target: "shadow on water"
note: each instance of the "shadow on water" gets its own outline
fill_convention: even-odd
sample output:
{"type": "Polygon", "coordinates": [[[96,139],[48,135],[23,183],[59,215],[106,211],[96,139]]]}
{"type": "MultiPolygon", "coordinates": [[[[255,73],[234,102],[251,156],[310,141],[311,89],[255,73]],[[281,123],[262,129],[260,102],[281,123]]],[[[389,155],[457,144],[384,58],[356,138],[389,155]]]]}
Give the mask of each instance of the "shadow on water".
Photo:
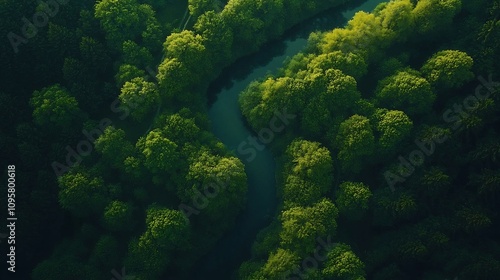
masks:
{"type": "Polygon", "coordinates": [[[256,134],[246,126],[238,104],[238,96],[252,81],[263,78],[268,74],[276,72],[282,66],[285,59],[298,53],[306,47],[308,35],[314,31],[326,31],[338,27],[342,27],[353,14],[355,10],[371,10],[382,0],[371,0],[361,5],[362,1],[355,1],[348,6],[329,10],[301,23],[284,34],[280,40],[276,40],[264,45],[257,53],[239,59],[232,65],[224,70],[216,80],[212,82],[208,90],[209,106],[209,116],[212,123],[212,131],[245,165],[245,171],[248,177],[248,188],[246,208],[237,218],[234,227],[219,240],[208,254],[200,258],[195,266],[195,270],[188,279],[230,279],[240,263],[250,258],[251,246],[258,232],[270,223],[274,216],[277,204],[275,180],[275,162],[272,153],[266,148],[258,148],[250,145],[249,138],[256,134]]]}

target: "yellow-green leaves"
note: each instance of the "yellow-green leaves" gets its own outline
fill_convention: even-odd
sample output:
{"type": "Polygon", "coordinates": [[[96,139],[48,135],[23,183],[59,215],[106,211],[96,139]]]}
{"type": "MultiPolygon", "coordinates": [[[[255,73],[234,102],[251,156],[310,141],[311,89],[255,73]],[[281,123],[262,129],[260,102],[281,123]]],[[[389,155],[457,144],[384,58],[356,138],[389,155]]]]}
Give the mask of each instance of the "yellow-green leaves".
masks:
{"type": "Polygon", "coordinates": [[[33,109],[33,117],[36,124],[41,125],[54,124],[61,127],[66,127],[73,121],[80,111],[77,100],[69,94],[67,90],[58,84],[45,88],[39,91],[35,91],[30,101],[30,104],[33,109]]]}
{"type": "Polygon", "coordinates": [[[471,71],[473,64],[473,59],[464,52],[456,50],[445,50],[436,53],[423,65],[421,71],[428,81],[433,85],[448,88],[457,88],[461,86],[472,79],[474,75],[471,71]]]}
{"type": "Polygon", "coordinates": [[[429,111],[436,97],[431,88],[431,86],[427,80],[419,76],[417,71],[401,71],[381,81],[376,91],[376,97],[377,105],[384,108],[401,110],[410,115],[421,114],[429,111]]]}
{"type": "Polygon", "coordinates": [[[416,6],[412,13],[414,20],[417,32],[424,34],[435,33],[449,27],[451,25],[453,18],[461,9],[461,0],[422,0],[417,2],[416,6]]]}

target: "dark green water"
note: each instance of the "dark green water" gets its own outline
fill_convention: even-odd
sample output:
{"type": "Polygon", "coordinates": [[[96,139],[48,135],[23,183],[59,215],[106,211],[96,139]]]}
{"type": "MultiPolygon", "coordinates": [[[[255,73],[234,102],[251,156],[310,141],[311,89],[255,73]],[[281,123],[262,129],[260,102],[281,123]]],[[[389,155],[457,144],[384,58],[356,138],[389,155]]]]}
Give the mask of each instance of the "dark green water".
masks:
{"type": "Polygon", "coordinates": [[[212,123],[212,131],[244,164],[248,179],[247,208],[240,214],[233,229],[223,237],[207,255],[201,258],[196,266],[197,270],[193,272],[194,276],[188,279],[231,279],[235,271],[241,263],[250,257],[250,249],[256,234],[270,223],[275,213],[277,203],[275,179],[275,160],[269,149],[262,144],[255,146],[250,145],[250,138],[257,136],[245,123],[238,104],[239,94],[253,81],[265,77],[268,73],[273,73],[281,67],[286,58],[298,53],[307,45],[307,38],[310,33],[317,30],[324,31],[331,30],[336,27],[341,27],[359,10],[371,11],[381,0],[371,0],[355,8],[342,12],[337,8],[323,13],[297,26],[288,32],[280,41],[272,42],[262,47],[259,52],[239,60],[221,74],[217,80],[213,82],[209,89],[210,103],[209,117],[212,123]],[[241,144],[244,149],[237,149],[241,144]]]}

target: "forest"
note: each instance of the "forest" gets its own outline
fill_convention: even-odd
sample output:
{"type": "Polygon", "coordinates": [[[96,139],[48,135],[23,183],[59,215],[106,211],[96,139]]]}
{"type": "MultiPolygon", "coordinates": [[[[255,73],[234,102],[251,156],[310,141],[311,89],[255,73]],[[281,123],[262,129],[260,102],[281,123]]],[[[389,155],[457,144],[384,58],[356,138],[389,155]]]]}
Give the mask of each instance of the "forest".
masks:
{"type": "MultiPolygon", "coordinates": [[[[0,28],[4,37],[0,44],[0,151],[2,218],[8,226],[15,210],[15,229],[0,229],[0,247],[3,263],[0,279],[67,280],[239,279],[243,280],[484,279],[500,279],[500,161],[500,69],[500,0],[321,0],[84,0],[76,2],[67,0],[4,0],[0,2],[0,28]],[[305,47],[284,60],[277,71],[270,71],[233,92],[238,103],[223,103],[217,110],[234,111],[243,125],[239,128],[229,119],[213,118],[214,102],[225,102],[221,96],[210,92],[215,82],[236,69],[258,68],[249,62],[294,34],[302,27],[354,8],[357,12],[336,27],[308,32],[305,47]],[[264,177],[260,159],[265,151],[270,153],[271,178],[264,177]],[[272,204],[257,191],[262,180],[272,185],[272,204]],[[235,137],[237,129],[249,130],[249,138],[235,137]],[[255,217],[257,208],[269,209],[265,217],[255,217]],[[371,1],[375,9],[358,8],[371,1]],[[238,145],[234,146],[225,140],[233,137],[238,145]],[[224,131],[215,131],[215,121],[224,131]]],[[[228,78],[228,84],[241,85],[236,79],[228,78]]]]}

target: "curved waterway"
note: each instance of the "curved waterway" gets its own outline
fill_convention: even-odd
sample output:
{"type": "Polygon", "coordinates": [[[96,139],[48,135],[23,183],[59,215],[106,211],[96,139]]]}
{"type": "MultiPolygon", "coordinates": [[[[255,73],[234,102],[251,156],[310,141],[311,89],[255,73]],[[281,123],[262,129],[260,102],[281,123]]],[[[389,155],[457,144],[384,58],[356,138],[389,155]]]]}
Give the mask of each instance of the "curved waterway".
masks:
{"type": "Polygon", "coordinates": [[[240,59],[226,69],[211,85],[208,92],[210,105],[209,116],[212,123],[212,132],[244,163],[248,181],[247,205],[244,211],[239,215],[233,228],[217,242],[212,250],[206,255],[201,258],[195,266],[191,279],[217,280],[232,279],[236,270],[241,263],[250,257],[251,246],[258,232],[269,224],[274,216],[277,205],[274,156],[268,148],[254,148],[255,158],[250,152],[238,153],[238,146],[244,142],[247,143],[242,151],[252,147],[248,138],[256,137],[255,133],[247,126],[241,113],[238,101],[239,95],[252,81],[263,78],[270,73],[275,73],[283,64],[287,57],[291,57],[303,50],[306,45],[309,34],[314,31],[327,31],[337,27],[341,27],[359,10],[371,11],[381,0],[370,0],[352,9],[344,8],[348,11],[341,11],[342,8],[336,8],[322,13],[298,25],[286,33],[281,40],[272,42],[263,46],[257,53],[240,59]]]}

